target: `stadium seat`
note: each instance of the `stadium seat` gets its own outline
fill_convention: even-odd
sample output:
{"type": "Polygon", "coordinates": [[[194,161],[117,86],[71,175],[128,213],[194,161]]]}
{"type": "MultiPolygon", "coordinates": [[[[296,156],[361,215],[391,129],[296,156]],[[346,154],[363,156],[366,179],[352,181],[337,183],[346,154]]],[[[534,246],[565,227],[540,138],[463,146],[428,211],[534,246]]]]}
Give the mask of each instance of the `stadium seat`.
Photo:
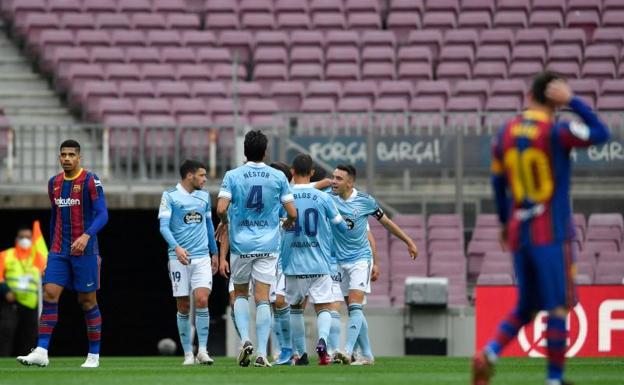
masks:
{"type": "Polygon", "coordinates": [[[525,52],[527,50],[526,46],[530,47],[541,46],[544,51],[544,59],[545,57],[545,50],[549,47],[550,43],[550,34],[549,30],[542,28],[531,28],[529,29],[522,29],[517,31],[515,37],[515,45],[517,48],[524,47],[525,52]]]}
{"type": "Polygon", "coordinates": [[[306,97],[311,98],[329,98],[333,99],[335,103],[341,98],[342,94],[342,88],[340,82],[328,81],[315,81],[309,83],[306,92],[306,97]]]}
{"type": "Polygon", "coordinates": [[[388,30],[393,32],[397,41],[401,43],[407,43],[409,35],[411,31],[421,29],[422,24],[419,12],[413,12],[391,11],[388,16],[387,23],[388,30]]]}
{"type": "Polygon", "coordinates": [[[551,41],[553,45],[577,45],[581,49],[585,48],[586,42],[586,36],[585,32],[581,29],[577,28],[563,28],[559,29],[555,29],[552,34],[552,39],[551,41]]]}
{"type": "Polygon", "coordinates": [[[495,28],[503,28],[516,29],[527,28],[528,24],[527,14],[523,11],[498,11],[495,15],[493,20],[495,28]]]}
{"type": "Polygon", "coordinates": [[[480,45],[484,46],[489,45],[506,45],[510,50],[513,47],[515,38],[513,30],[509,29],[500,29],[490,29],[482,30],[479,37],[480,45]]]}
{"type": "Polygon", "coordinates": [[[119,83],[119,95],[123,98],[133,99],[144,98],[154,98],[156,95],[156,91],[154,86],[151,82],[133,81],[123,81],[119,83]]]}
{"type": "Polygon", "coordinates": [[[593,33],[592,40],[592,44],[613,44],[620,47],[624,44],[624,32],[621,28],[613,27],[608,27],[604,28],[596,28],[593,33]]]}
{"type": "MultiPolygon", "coordinates": [[[[286,66],[282,64],[259,64],[254,67],[254,80],[260,83],[265,88],[270,86],[271,82],[280,81],[284,81],[288,78],[286,66]]],[[[294,64],[291,69],[291,77],[293,77],[292,69],[297,68],[298,64],[294,64]]],[[[296,80],[296,77],[292,78],[296,80]]]]}
{"type": "Polygon", "coordinates": [[[306,83],[312,81],[318,81],[323,80],[323,76],[324,71],[322,66],[318,64],[306,63],[297,63],[290,66],[290,74],[289,79],[306,83]]]}
{"type": "Polygon", "coordinates": [[[443,11],[429,11],[424,14],[422,21],[422,25],[424,29],[432,29],[443,30],[452,29],[456,28],[457,21],[456,16],[453,12],[443,11]]]}
{"type": "Polygon", "coordinates": [[[311,30],[307,31],[298,30],[291,32],[290,37],[291,44],[293,48],[297,47],[298,48],[310,47],[314,48],[323,49],[325,45],[325,40],[324,35],[321,31],[311,30]]]}
{"type": "Polygon", "coordinates": [[[441,31],[433,29],[427,30],[422,30],[412,31],[408,37],[408,45],[413,46],[424,46],[429,47],[432,53],[433,57],[437,57],[443,43],[443,35],[441,31]]]}
{"type": "MultiPolygon", "coordinates": [[[[111,42],[111,38],[108,31],[100,30],[80,29],[75,31],[75,41],[76,45],[81,46],[110,46],[111,42]]],[[[68,32],[70,31],[63,30],[58,32],[68,32]]]]}
{"type": "Polygon", "coordinates": [[[529,18],[529,28],[546,28],[551,29],[562,28],[564,25],[564,21],[563,16],[560,12],[556,11],[533,11],[529,18]]]}
{"type": "Polygon", "coordinates": [[[457,28],[472,28],[477,30],[488,29],[492,28],[492,20],[491,13],[482,11],[469,12],[464,11],[458,15],[457,28]]]}

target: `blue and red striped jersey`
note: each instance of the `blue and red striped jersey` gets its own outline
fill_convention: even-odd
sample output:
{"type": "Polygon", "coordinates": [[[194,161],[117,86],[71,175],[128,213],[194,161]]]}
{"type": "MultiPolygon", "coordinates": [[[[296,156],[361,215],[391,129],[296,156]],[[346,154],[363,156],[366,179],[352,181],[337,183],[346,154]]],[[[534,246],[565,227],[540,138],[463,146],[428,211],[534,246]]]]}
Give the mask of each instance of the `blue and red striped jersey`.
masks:
{"type": "Polygon", "coordinates": [[[492,148],[492,181],[499,218],[502,224],[507,225],[510,248],[515,251],[526,245],[544,245],[574,239],[574,231],[570,201],[571,149],[575,147],[584,147],[605,142],[609,137],[608,129],[591,109],[579,98],[573,97],[569,105],[575,113],[582,117],[583,122],[558,121],[545,112],[530,109],[505,124],[493,139],[492,148]]]}
{"type": "Polygon", "coordinates": [[[65,177],[63,172],[49,179],[48,192],[52,208],[51,213],[50,231],[51,235],[51,253],[66,255],[72,255],[71,250],[72,243],[85,232],[91,237],[82,255],[99,255],[97,234],[105,224],[108,218],[107,210],[102,185],[97,175],[82,168],[77,176],[70,179],[65,177]]]}

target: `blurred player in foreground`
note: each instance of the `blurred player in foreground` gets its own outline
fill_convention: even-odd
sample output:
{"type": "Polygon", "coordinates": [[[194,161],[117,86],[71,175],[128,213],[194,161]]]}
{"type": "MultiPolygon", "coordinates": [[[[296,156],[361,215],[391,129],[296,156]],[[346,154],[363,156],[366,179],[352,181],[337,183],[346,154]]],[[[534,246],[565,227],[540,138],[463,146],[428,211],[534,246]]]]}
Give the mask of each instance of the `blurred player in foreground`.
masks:
{"type": "Polygon", "coordinates": [[[563,377],[567,337],[566,320],[567,313],[577,302],[574,284],[574,258],[570,244],[574,234],[569,194],[571,165],[570,152],[574,147],[584,147],[605,142],[609,137],[609,131],[587,104],[573,95],[568,85],[556,74],[544,72],[534,78],[529,96],[529,107],[523,114],[509,121],[492,140],[492,181],[499,218],[502,226],[502,239],[508,243],[514,254],[514,264],[518,285],[518,302],[516,307],[502,322],[496,335],[473,359],[473,385],[488,385],[495,362],[503,349],[517,334],[520,328],[532,320],[538,310],[548,311],[546,337],[547,342],[547,385],[569,384],[563,377]],[[562,121],[556,121],[554,115],[557,109],[567,106],[583,119],[583,123],[562,121]]]}

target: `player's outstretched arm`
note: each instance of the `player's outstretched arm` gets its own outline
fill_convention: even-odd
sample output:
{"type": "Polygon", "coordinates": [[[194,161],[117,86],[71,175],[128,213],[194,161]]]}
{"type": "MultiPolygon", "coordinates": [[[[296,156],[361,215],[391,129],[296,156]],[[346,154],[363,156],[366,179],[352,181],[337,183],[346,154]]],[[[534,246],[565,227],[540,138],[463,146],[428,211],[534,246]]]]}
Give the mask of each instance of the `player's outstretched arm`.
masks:
{"type": "Polygon", "coordinates": [[[314,183],[314,188],[320,190],[324,190],[329,187],[331,186],[331,179],[327,178],[325,178],[314,183]]]}
{"type": "Polygon", "coordinates": [[[416,245],[412,239],[397,225],[386,215],[382,213],[382,216],[378,219],[381,224],[389,231],[398,238],[402,240],[408,247],[408,251],[412,259],[416,259],[418,255],[418,249],[416,245]]]}

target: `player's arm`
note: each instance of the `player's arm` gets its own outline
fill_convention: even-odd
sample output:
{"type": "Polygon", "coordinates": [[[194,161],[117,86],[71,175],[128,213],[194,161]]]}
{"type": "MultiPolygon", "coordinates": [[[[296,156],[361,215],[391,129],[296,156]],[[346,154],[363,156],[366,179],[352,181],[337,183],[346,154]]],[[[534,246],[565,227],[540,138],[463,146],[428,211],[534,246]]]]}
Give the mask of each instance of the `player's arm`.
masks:
{"type": "Polygon", "coordinates": [[[327,178],[325,178],[314,183],[314,188],[320,190],[324,190],[329,187],[331,186],[331,179],[327,178]]]}
{"type": "Polygon", "coordinates": [[[5,280],[5,264],[6,252],[1,252],[0,255],[0,297],[7,301],[8,303],[12,303],[16,301],[15,295],[10,289],[8,285],[5,280]]]}
{"type": "Polygon", "coordinates": [[[509,210],[509,205],[507,193],[507,184],[506,175],[504,171],[503,162],[502,149],[500,143],[501,138],[503,134],[503,129],[501,129],[497,135],[493,138],[491,147],[492,151],[491,162],[491,181],[498,218],[502,226],[501,238],[506,242],[506,225],[508,220],[509,210]]]}
{"type": "Polygon", "coordinates": [[[222,185],[218,195],[217,206],[217,215],[220,220],[216,230],[216,240],[222,243],[224,242],[224,237],[227,237],[228,226],[229,222],[228,215],[228,211],[232,198],[232,184],[230,171],[226,173],[222,182],[222,185]]]}
{"type": "Polygon", "coordinates": [[[280,200],[285,210],[287,215],[286,219],[283,224],[283,228],[287,229],[291,228],[294,224],[297,217],[297,212],[296,207],[294,201],[294,197],[291,191],[290,186],[285,176],[281,175],[279,180],[280,186],[280,200]]]}
{"type": "Polygon", "coordinates": [[[325,195],[325,204],[326,216],[330,221],[333,227],[334,227],[341,233],[348,231],[348,226],[346,222],[339,212],[335,203],[332,199],[325,195]]]}
{"type": "Polygon", "coordinates": [[[594,112],[581,98],[574,96],[569,86],[562,80],[551,81],[546,90],[546,97],[558,106],[569,106],[583,121],[583,123],[575,122],[568,122],[558,125],[557,130],[560,143],[567,148],[580,147],[585,147],[606,142],[609,138],[610,134],[608,128],[594,112]]]}
{"type": "Polygon", "coordinates": [[[211,209],[211,205],[209,203],[207,206],[206,221],[207,233],[209,248],[209,252],[211,256],[211,260],[212,274],[216,274],[219,265],[218,256],[218,249],[215,238],[215,232],[214,225],[212,221],[211,209]]]}
{"type": "Polygon", "coordinates": [[[95,175],[93,175],[88,182],[89,197],[91,200],[94,213],[94,217],[90,227],[81,236],[77,238],[71,246],[72,253],[82,254],[90,238],[100,232],[108,221],[108,212],[102,186],[99,178],[95,175]]]}
{"type": "Polygon", "coordinates": [[[228,278],[230,272],[229,263],[227,260],[227,256],[229,249],[229,241],[228,237],[224,237],[222,241],[220,241],[219,256],[219,272],[222,277],[228,278]]]}
{"type": "Polygon", "coordinates": [[[185,265],[189,263],[188,254],[187,250],[178,245],[178,244],[170,229],[170,221],[172,213],[172,207],[169,196],[165,191],[161,199],[158,216],[160,224],[159,229],[162,236],[167,243],[169,248],[174,250],[179,261],[185,265]]]}
{"type": "Polygon", "coordinates": [[[371,281],[375,281],[379,278],[380,270],[378,262],[377,252],[376,241],[369,227],[367,227],[367,236],[371,249],[371,251],[373,259],[373,267],[371,275],[371,281]]]}
{"type": "Polygon", "coordinates": [[[379,208],[373,215],[378,219],[378,220],[387,230],[398,238],[402,240],[408,247],[408,251],[411,258],[415,260],[418,255],[418,249],[414,241],[395,223],[379,208]]]}

